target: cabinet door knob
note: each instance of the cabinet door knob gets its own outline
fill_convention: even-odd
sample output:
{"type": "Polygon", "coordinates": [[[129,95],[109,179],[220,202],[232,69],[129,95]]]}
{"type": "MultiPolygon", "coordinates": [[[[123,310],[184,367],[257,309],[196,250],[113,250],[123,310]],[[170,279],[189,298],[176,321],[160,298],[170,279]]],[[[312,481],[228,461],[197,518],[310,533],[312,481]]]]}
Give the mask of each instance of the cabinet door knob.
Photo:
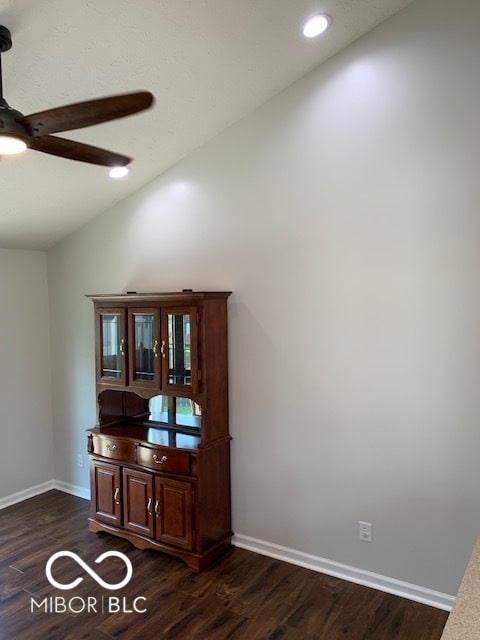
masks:
{"type": "Polygon", "coordinates": [[[159,509],[159,500],[156,500],[155,505],[155,513],[156,517],[158,517],[160,516],[159,509]]]}
{"type": "Polygon", "coordinates": [[[122,338],[120,341],[120,352],[121,356],[123,356],[125,355],[125,351],[124,346],[125,340],[122,338]]]}
{"type": "Polygon", "coordinates": [[[155,454],[154,453],[153,458],[156,464],[160,464],[160,465],[166,462],[167,460],[167,456],[163,455],[159,460],[157,454],[155,454]]]}
{"type": "Polygon", "coordinates": [[[160,351],[162,355],[163,358],[165,358],[165,340],[162,340],[161,348],[160,351]]]}
{"type": "Polygon", "coordinates": [[[152,499],[151,496],[148,500],[147,506],[147,510],[149,515],[152,515],[151,507],[152,505],[152,499]]]}
{"type": "Polygon", "coordinates": [[[158,340],[155,340],[153,346],[153,353],[155,358],[158,357],[158,340]]]}
{"type": "Polygon", "coordinates": [[[114,496],[114,500],[117,505],[120,504],[119,497],[120,491],[118,487],[115,489],[114,496]]]}

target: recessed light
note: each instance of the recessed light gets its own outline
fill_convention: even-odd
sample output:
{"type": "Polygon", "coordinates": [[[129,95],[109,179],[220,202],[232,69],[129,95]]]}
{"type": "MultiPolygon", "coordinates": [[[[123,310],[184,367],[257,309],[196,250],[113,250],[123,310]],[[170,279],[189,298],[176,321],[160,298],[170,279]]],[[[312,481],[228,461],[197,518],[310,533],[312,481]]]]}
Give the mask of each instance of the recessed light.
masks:
{"type": "Polygon", "coordinates": [[[331,20],[329,16],[325,14],[319,14],[312,17],[304,24],[303,33],[305,37],[310,38],[316,37],[324,32],[330,24],[331,20]]]}
{"type": "Polygon", "coordinates": [[[109,176],[114,179],[119,179],[124,177],[128,175],[130,171],[129,167],[123,166],[118,166],[116,167],[112,167],[109,173],[109,176]]]}

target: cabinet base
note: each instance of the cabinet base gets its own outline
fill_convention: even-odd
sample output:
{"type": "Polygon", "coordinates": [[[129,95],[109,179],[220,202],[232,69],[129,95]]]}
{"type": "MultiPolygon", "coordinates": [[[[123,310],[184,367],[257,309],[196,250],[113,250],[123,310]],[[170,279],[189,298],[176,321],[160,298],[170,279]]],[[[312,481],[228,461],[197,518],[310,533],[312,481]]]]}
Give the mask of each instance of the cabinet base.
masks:
{"type": "Polygon", "coordinates": [[[202,553],[197,553],[176,548],[132,532],[89,518],[89,530],[94,533],[105,532],[127,540],[138,549],[154,549],[176,557],[182,560],[194,571],[201,571],[206,568],[223,555],[231,548],[231,534],[227,536],[212,546],[202,553]]]}

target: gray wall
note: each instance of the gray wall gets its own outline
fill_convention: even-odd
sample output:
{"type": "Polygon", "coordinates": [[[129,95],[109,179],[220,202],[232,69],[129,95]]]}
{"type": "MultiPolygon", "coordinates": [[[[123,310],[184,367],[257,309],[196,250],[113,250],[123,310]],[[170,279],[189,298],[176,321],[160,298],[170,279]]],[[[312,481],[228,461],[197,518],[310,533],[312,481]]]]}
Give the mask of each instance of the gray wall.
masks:
{"type": "Polygon", "coordinates": [[[52,480],[53,476],[53,439],[50,364],[50,345],[47,273],[47,258],[45,252],[29,251],[15,251],[0,249],[0,497],[0,501],[13,495],[52,480]]]}
{"type": "Polygon", "coordinates": [[[93,309],[83,294],[182,289],[230,289],[230,378],[234,532],[454,595],[480,527],[480,286],[480,181],[478,177],[480,92],[478,79],[480,4],[469,0],[419,0],[177,165],[173,169],[48,252],[51,307],[56,479],[88,487],[87,470],[74,466],[75,454],[85,450],[84,430],[95,422],[93,309]],[[368,520],[374,524],[374,544],[358,541],[357,520],[368,520]]]}

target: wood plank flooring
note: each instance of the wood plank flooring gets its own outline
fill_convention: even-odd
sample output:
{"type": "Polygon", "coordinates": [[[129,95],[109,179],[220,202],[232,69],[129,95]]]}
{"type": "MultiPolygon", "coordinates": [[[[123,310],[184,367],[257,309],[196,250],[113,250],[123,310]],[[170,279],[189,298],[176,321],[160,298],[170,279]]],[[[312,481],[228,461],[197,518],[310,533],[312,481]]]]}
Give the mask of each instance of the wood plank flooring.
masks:
{"type": "Polygon", "coordinates": [[[216,565],[198,575],[180,561],[157,552],[136,550],[126,541],[104,534],[89,533],[87,525],[88,501],[56,491],[52,491],[0,511],[0,640],[228,640],[439,640],[447,617],[445,612],[240,549],[234,549],[216,565]],[[85,579],[71,591],[55,589],[46,578],[45,565],[52,554],[63,549],[76,553],[106,581],[113,585],[125,576],[125,566],[120,558],[111,558],[95,566],[95,559],[105,551],[116,550],[128,555],[133,567],[133,577],[125,587],[117,591],[105,590],[71,558],[59,558],[52,567],[52,576],[63,585],[78,577],[85,579]],[[61,611],[62,598],[67,611],[61,611]]]}

